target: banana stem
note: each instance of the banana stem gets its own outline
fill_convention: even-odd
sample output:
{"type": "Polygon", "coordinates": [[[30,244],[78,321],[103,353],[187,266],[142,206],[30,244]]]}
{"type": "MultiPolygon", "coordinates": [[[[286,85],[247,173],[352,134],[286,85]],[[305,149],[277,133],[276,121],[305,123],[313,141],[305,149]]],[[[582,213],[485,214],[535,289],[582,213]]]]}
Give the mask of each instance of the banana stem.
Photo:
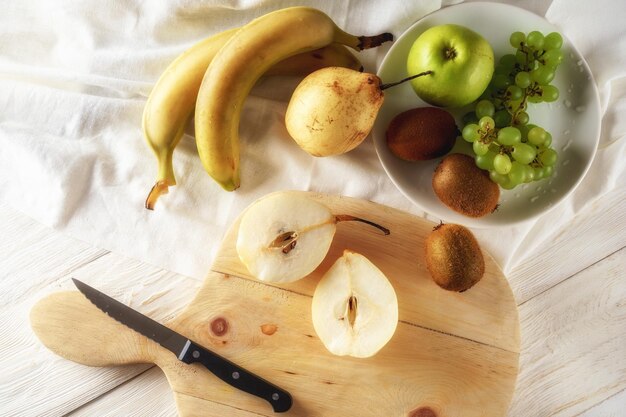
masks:
{"type": "Polygon", "coordinates": [[[161,195],[168,193],[168,189],[171,184],[168,180],[158,180],[155,184],[150,191],[148,196],[145,202],[145,208],[150,210],[154,210],[154,205],[155,207],[156,202],[161,195]]]}
{"type": "Polygon", "coordinates": [[[424,72],[407,77],[399,81],[395,82],[382,84],[379,86],[380,90],[384,90],[388,88],[392,87],[422,76],[429,75],[433,73],[434,72],[430,70],[424,72]]]}
{"type": "Polygon", "coordinates": [[[393,41],[394,38],[392,34],[387,32],[372,36],[355,36],[337,28],[334,41],[337,43],[345,45],[357,51],[377,47],[386,42],[393,41]]]}
{"type": "Polygon", "coordinates": [[[380,46],[382,44],[389,41],[393,41],[394,37],[391,33],[386,32],[381,34],[373,36],[359,36],[358,38],[359,42],[356,48],[360,50],[368,49],[380,46]]]}

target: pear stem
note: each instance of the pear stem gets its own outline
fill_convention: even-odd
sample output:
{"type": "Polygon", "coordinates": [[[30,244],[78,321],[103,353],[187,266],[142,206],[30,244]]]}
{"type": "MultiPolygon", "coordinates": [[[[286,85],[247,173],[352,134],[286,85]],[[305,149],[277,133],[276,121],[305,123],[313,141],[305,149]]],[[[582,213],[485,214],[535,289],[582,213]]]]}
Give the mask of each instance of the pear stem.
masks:
{"type": "Polygon", "coordinates": [[[381,91],[386,89],[403,83],[422,76],[433,74],[433,70],[429,70],[424,72],[407,77],[399,81],[390,83],[381,84],[379,87],[381,91]]]}
{"type": "Polygon", "coordinates": [[[335,217],[337,222],[346,221],[356,221],[364,223],[372,226],[380,230],[385,234],[383,235],[389,235],[390,233],[389,229],[386,228],[380,225],[368,220],[349,215],[338,215],[336,216],[335,217]]]}

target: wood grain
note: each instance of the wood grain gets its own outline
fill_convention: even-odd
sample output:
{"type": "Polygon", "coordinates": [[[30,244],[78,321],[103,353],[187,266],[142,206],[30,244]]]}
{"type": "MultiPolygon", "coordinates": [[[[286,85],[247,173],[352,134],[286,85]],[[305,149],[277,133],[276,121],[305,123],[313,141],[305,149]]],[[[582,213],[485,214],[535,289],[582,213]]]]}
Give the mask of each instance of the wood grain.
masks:
{"type": "Polygon", "coordinates": [[[511,409],[512,415],[555,416],[561,417],[578,415],[604,399],[618,393],[626,387],[626,286],[623,272],[626,268],[626,247],[605,259],[602,270],[595,265],[550,289],[541,297],[534,298],[520,306],[521,325],[523,334],[536,335],[523,344],[519,385],[511,409]],[[567,381],[567,397],[563,396],[563,381],[567,381]]]}
{"type": "MultiPolygon", "coordinates": [[[[505,415],[515,385],[519,352],[519,331],[514,301],[506,280],[491,258],[487,256],[487,275],[471,290],[463,294],[449,293],[435,286],[425,273],[420,253],[422,240],[434,225],[419,218],[368,202],[316,194],[311,196],[344,213],[363,215],[392,229],[391,240],[366,229],[339,228],[329,258],[347,246],[366,255],[387,274],[399,295],[400,323],[390,343],[374,357],[366,360],[333,356],[327,352],[315,335],[310,319],[311,290],[314,282],[328,265],[323,264],[311,277],[283,289],[250,279],[237,270],[238,264],[222,257],[232,252],[232,242],[228,235],[218,256],[220,268],[229,272],[211,271],[193,302],[169,324],[176,330],[291,391],[295,399],[294,406],[287,416],[380,415],[407,416],[418,410],[429,410],[440,416],[458,416],[505,415]],[[217,335],[210,327],[217,319],[227,324],[227,332],[217,335]],[[268,323],[277,329],[271,336],[261,330],[268,323]]],[[[201,367],[184,365],[166,350],[122,327],[96,308],[78,300],[68,292],[49,296],[33,309],[33,326],[47,346],[73,360],[95,365],[135,362],[154,362],[164,371],[174,391],[180,415],[223,415],[220,409],[232,407],[243,414],[268,415],[268,405],[225,384],[201,367]],[[75,329],[86,316],[94,325],[80,328],[86,335],[98,331],[106,345],[102,351],[106,359],[95,352],[67,347],[68,336],[57,328],[59,320],[69,320],[75,329]],[[71,303],[79,303],[80,313],[63,317],[61,310],[71,308],[71,303]],[[118,350],[129,350],[122,358],[118,350]],[[129,343],[138,345],[135,349],[129,348],[129,343]]]]}

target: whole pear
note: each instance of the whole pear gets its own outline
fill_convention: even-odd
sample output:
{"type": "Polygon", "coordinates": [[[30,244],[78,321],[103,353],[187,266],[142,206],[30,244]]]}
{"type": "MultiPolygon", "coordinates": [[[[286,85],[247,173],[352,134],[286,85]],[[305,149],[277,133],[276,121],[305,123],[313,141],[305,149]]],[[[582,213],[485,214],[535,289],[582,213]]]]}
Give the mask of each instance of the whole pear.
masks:
{"type": "Polygon", "coordinates": [[[287,109],[285,119],[287,129],[289,133],[302,149],[314,156],[328,156],[341,154],[352,150],[364,140],[371,130],[384,99],[380,78],[374,74],[361,72],[341,67],[328,67],[316,71],[304,78],[294,91],[287,109]]]}

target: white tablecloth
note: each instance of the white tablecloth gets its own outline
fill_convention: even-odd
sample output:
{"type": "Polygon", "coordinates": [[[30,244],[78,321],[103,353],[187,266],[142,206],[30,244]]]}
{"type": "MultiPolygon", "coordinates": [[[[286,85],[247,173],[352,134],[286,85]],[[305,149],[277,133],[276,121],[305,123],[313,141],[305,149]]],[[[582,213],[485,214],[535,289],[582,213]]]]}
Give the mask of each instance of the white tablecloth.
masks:
{"type": "MultiPolygon", "coordinates": [[[[407,2],[401,0],[336,2],[328,1],[157,1],[117,0],[113,2],[16,0],[5,3],[0,18],[0,200],[45,224],[91,244],[202,280],[226,229],[248,204],[269,192],[287,189],[312,190],[367,199],[425,216],[399,192],[384,173],[370,138],[349,154],[326,158],[311,158],[290,139],[284,127],[284,111],[296,80],[265,80],[254,89],[244,108],[240,134],[242,142],[242,187],[234,193],[224,192],[203,170],[196,151],[191,125],[174,155],[174,165],[179,184],[159,200],[155,212],[143,208],[144,200],[156,177],[156,162],[141,133],[141,115],[147,96],[162,71],[178,55],[195,42],[229,27],[240,26],[265,12],[293,5],[309,5],[326,11],[343,29],[356,34],[374,34],[389,30],[397,36],[424,15],[452,3],[430,0],[407,2]]],[[[508,228],[474,230],[482,246],[492,253],[506,271],[533,254],[533,248],[561,231],[579,211],[622,181],[626,168],[626,98],[626,28],[623,24],[626,8],[620,0],[588,2],[584,0],[526,1],[504,1],[544,15],[572,41],[588,61],[601,93],[603,119],[600,147],[592,167],[576,191],[553,210],[533,222],[508,228]]],[[[358,54],[367,71],[375,72],[389,45],[358,54]]]]}

